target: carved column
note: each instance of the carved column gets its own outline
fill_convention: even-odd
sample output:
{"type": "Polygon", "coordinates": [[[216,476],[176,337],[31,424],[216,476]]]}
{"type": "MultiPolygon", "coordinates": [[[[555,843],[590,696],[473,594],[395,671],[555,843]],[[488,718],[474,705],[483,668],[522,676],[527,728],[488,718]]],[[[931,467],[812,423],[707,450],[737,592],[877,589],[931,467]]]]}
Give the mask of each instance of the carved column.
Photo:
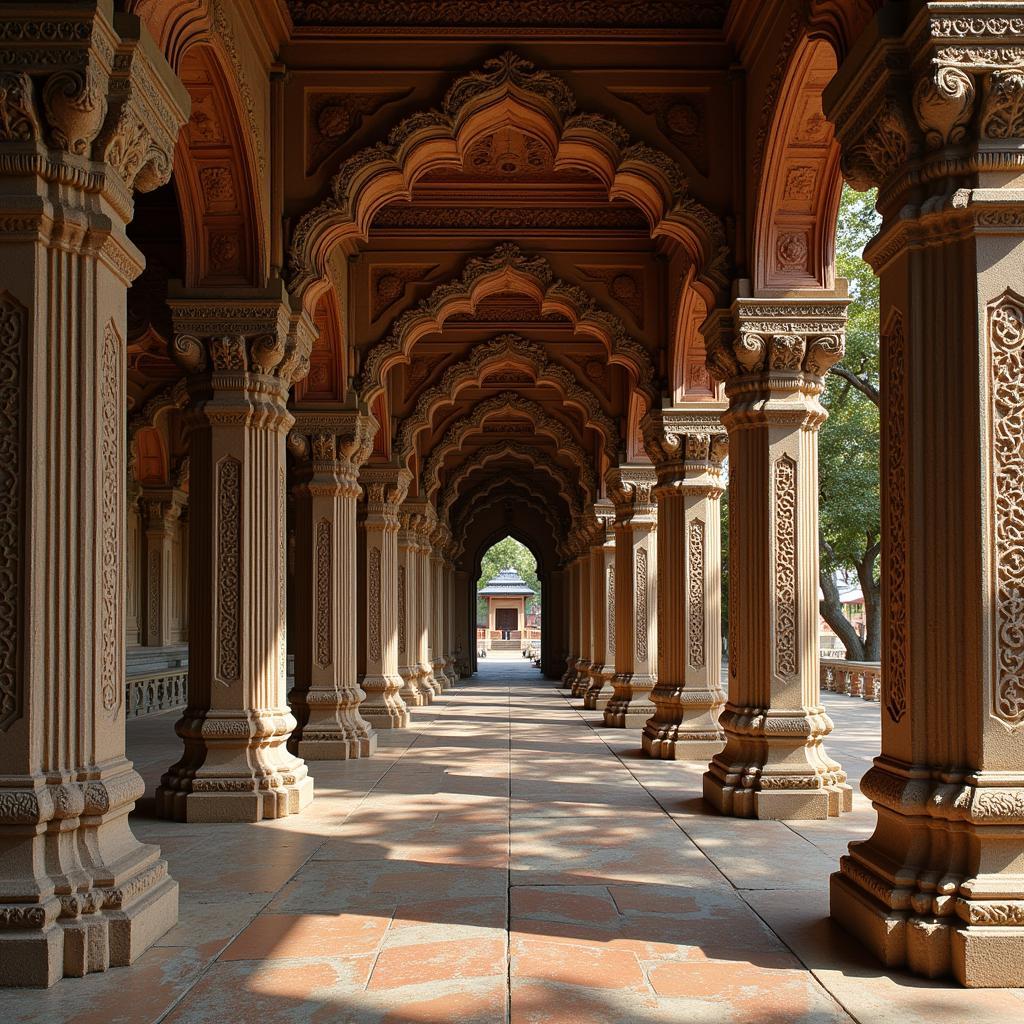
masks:
{"type": "Polygon", "coordinates": [[[313,789],[305,764],[286,749],[295,722],[286,700],[285,545],[285,439],[293,419],[286,405],[290,385],[306,371],[314,327],[305,316],[292,313],[280,284],[265,295],[234,298],[199,297],[173,288],[169,301],[175,321],[174,357],[187,372],[190,405],[184,416],[190,447],[190,618],[189,704],[175,729],[184,742],[183,757],[164,774],[156,795],[160,815],[182,821],[255,821],[296,813],[312,799],[313,789]]]}
{"type": "Polygon", "coordinates": [[[444,626],[443,615],[444,609],[443,586],[443,548],[451,534],[443,522],[437,522],[431,535],[431,547],[429,556],[430,578],[429,617],[431,668],[433,680],[444,690],[450,688],[450,682],[444,670],[444,626]]]}
{"type": "Polygon", "coordinates": [[[174,601],[173,589],[177,584],[174,569],[174,548],[177,537],[179,521],[187,496],[175,488],[145,488],[142,493],[140,501],[145,520],[142,549],[142,641],[145,646],[162,647],[172,643],[172,612],[174,601]]]}
{"type": "Polygon", "coordinates": [[[716,314],[705,324],[709,369],[725,383],[730,408],[721,417],[729,432],[730,554],[730,629],[728,702],[720,718],[728,742],[704,776],[704,796],[723,813],[758,818],[825,818],[849,809],[852,793],[838,764],[827,755],[823,742],[833,727],[820,701],[818,661],[818,548],[817,431],[826,414],[819,400],[825,373],[843,354],[847,298],[826,296],[809,299],[736,299],[731,312],[716,314]]]}
{"type": "Polygon", "coordinates": [[[593,661],[590,667],[588,683],[584,696],[584,708],[603,711],[613,692],[612,682],[615,672],[614,568],[615,562],[614,506],[607,501],[596,503],[594,510],[597,521],[591,553],[591,622],[593,661]]]}
{"type": "Polygon", "coordinates": [[[887,964],[932,976],[949,972],[969,986],[1021,986],[1024,949],[1024,576],[1024,200],[1020,178],[1024,161],[1024,19],[1008,4],[893,4],[852,53],[825,98],[842,147],[844,171],[857,188],[878,185],[883,226],[864,254],[880,276],[882,347],[883,650],[880,755],[861,783],[879,816],[870,839],[852,845],[832,883],[832,914],[887,964]]]}
{"type": "Polygon", "coordinates": [[[459,677],[455,667],[454,640],[454,599],[453,588],[454,568],[453,555],[456,548],[450,532],[444,555],[444,611],[445,633],[445,672],[451,686],[457,685],[459,677]]]}
{"type": "Polygon", "coordinates": [[[576,665],[579,658],[579,616],[578,612],[579,570],[578,552],[576,546],[577,537],[575,530],[570,533],[568,561],[564,571],[565,585],[565,613],[567,647],[566,668],[561,680],[561,687],[571,690],[574,685],[576,676],[576,665]]]}
{"type": "Polygon", "coordinates": [[[591,611],[591,568],[590,543],[596,524],[590,521],[580,528],[579,537],[580,552],[578,562],[579,583],[577,598],[577,612],[579,624],[579,655],[575,668],[575,677],[572,687],[572,695],[582,697],[589,687],[591,680],[590,672],[592,664],[591,650],[592,636],[591,611]]]}
{"type": "Polygon", "coordinates": [[[717,718],[725,697],[721,687],[721,552],[720,499],[724,489],[723,464],[729,446],[717,411],[652,410],[642,423],[646,449],[657,471],[658,535],[658,682],[650,697],[657,710],[645,726],[642,741],[644,752],[656,758],[707,761],[721,750],[725,739],[717,718]]]}
{"type": "Polygon", "coordinates": [[[111,14],[112,5],[84,2],[73,5],[5,5],[3,67],[0,71],[0,574],[0,874],[0,985],[48,986],[61,979],[132,962],[177,920],[177,890],[157,847],[136,842],[127,816],[145,787],[125,755],[125,350],[127,286],[143,269],[143,257],[126,235],[135,190],[149,190],[169,180],[174,141],[190,107],[187,95],[134,17],[111,14]]]}
{"type": "Polygon", "coordinates": [[[604,725],[628,728],[642,728],[655,709],[649,695],[656,682],[657,620],[656,610],[657,590],[657,511],[652,495],[656,472],[649,466],[621,466],[608,471],[607,487],[616,511],[615,534],[615,622],[616,630],[615,674],[612,680],[613,692],[604,710],[604,725]]]}
{"type": "Polygon", "coordinates": [[[306,760],[338,760],[371,755],[376,748],[376,734],[359,712],[364,694],[357,680],[357,541],[356,508],[361,491],[358,478],[360,468],[370,454],[377,425],[364,409],[342,412],[300,411],[287,443],[296,461],[293,490],[295,514],[294,626],[295,684],[288,698],[297,723],[288,748],[306,760]]]}
{"type": "Polygon", "coordinates": [[[377,729],[408,727],[409,722],[408,708],[401,694],[402,679],[398,672],[397,571],[398,567],[397,535],[399,530],[399,507],[405,498],[412,476],[407,470],[391,466],[363,466],[359,478],[364,490],[361,524],[365,589],[362,615],[365,621],[364,672],[361,683],[366,696],[361,709],[363,717],[377,729]]]}
{"type": "Polygon", "coordinates": [[[417,517],[415,521],[417,545],[416,550],[416,565],[417,599],[415,607],[416,617],[414,626],[416,655],[418,671],[418,686],[430,691],[431,698],[442,691],[442,683],[434,677],[431,656],[430,644],[432,588],[431,549],[430,538],[436,527],[436,514],[429,502],[421,498],[416,503],[417,517]]]}
{"type": "Polygon", "coordinates": [[[396,611],[398,628],[398,670],[403,682],[401,695],[408,706],[424,706],[433,700],[433,690],[427,685],[423,685],[416,631],[416,624],[419,618],[420,585],[418,576],[420,568],[419,516],[410,502],[405,502],[399,514],[397,589],[396,611]]]}

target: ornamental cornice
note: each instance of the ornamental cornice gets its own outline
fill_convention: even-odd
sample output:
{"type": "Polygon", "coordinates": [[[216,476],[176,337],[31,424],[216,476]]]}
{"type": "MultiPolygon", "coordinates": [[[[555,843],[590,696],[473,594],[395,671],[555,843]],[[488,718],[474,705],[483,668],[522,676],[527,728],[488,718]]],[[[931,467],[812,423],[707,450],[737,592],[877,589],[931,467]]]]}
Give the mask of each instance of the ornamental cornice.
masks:
{"type": "Polygon", "coordinates": [[[379,428],[375,419],[365,408],[360,410],[340,411],[328,411],[294,410],[295,423],[288,437],[288,450],[300,463],[305,464],[314,473],[336,471],[340,466],[351,472],[357,472],[371,455],[374,438],[379,428]]]}
{"type": "Polygon", "coordinates": [[[654,465],[660,484],[672,484],[694,477],[706,478],[709,473],[719,477],[728,451],[728,436],[721,417],[726,407],[722,406],[712,411],[650,410],[640,423],[646,452],[654,465]]]}
{"type": "Polygon", "coordinates": [[[614,506],[616,513],[616,521],[620,523],[630,521],[639,516],[652,516],[656,514],[656,505],[653,492],[658,480],[654,466],[630,465],[609,468],[605,478],[608,495],[614,506]]]}
{"type": "Polygon", "coordinates": [[[366,515],[376,514],[391,517],[397,517],[398,509],[405,499],[412,480],[412,474],[407,470],[392,466],[364,465],[359,471],[359,483],[363,488],[366,515]]]}

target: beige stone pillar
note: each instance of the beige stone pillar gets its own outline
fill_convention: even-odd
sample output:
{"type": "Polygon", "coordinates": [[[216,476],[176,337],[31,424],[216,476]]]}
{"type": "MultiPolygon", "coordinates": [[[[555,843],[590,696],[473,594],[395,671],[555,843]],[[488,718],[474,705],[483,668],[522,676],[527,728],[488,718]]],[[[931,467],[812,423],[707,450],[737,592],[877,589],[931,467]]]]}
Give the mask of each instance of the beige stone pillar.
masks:
{"type": "Polygon", "coordinates": [[[737,299],[731,311],[713,315],[705,325],[709,367],[725,384],[730,407],[721,417],[729,433],[730,585],[728,701],[719,719],[727,738],[725,749],[715,756],[704,779],[704,795],[721,813],[757,818],[824,818],[850,809],[851,791],[838,764],[828,756],[823,742],[833,726],[820,701],[818,654],[818,547],[817,430],[827,416],[819,400],[825,373],[843,354],[847,298],[822,296],[806,299],[737,299]]]}
{"type": "Polygon", "coordinates": [[[188,293],[172,285],[170,299],[175,328],[174,355],[187,374],[190,405],[184,416],[190,447],[190,618],[189,704],[175,729],[184,742],[183,757],[164,774],[156,795],[160,815],[182,821],[255,821],[296,813],[313,798],[312,781],[302,760],[290,753],[286,744],[296,723],[286,700],[285,545],[285,438],[293,420],[286,403],[291,382],[305,372],[314,329],[306,316],[292,313],[280,281],[265,293],[231,296],[188,293]]]}
{"type": "Polygon", "coordinates": [[[445,523],[437,522],[431,535],[431,546],[429,558],[430,574],[429,623],[429,640],[432,677],[442,690],[450,688],[450,681],[444,670],[444,630],[443,613],[444,609],[443,588],[443,548],[450,534],[445,523]]]}
{"type": "Polygon", "coordinates": [[[584,694],[584,708],[603,711],[613,692],[612,682],[615,672],[615,632],[614,591],[615,539],[614,529],[615,511],[611,501],[600,501],[594,507],[597,524],[591,549],[591,607],[592,657],[587,688],[584,694]]]}
{"type": "Polygon", "coordinates": [[[592,622],[591,547],[592,539],[598,529],[596,521],[592,516],[586,518],[581,525],[578,540],[580,551],[578,565],[579,580],[577,609],[579,622],[579,656],[575,668],[575,677],[572,688],[572,695],[582,698],[588,690],[591,682],[592,652],[592,622]]]}
{"type": "Polygon", "coordinates": [[[339,760],[371,755],[376,748],[376,733],[359,711],[365,695],[357,680],[357,544],[356,505],[361,492],[358,473],[371,451],[377,424],[363,407],[343,412],[302,410],[287,442],[295,461],[293,490],[296,534],[293,597],[296,603],[294,618],[295,685],[288,697],[297,722],[288,747],[306,760],[339,760]]]}
{"type": "Polygon", "coordinates": [[[143,270],[143,257],[126,235],[135,190],[148,190],[169,180],[174,140],[188,112],[188,97],[135,18],[110,14],[112,5],[84,2],[72,6],[6,5],[3,18],[5,67],[0,70],[0,572],[0,923],[0,984],[38,986],[132,962],[177,920],[177,889],[156,846],[139,844],[129,828],[128,815],[145,786],[125,756],[125,350],[127,285],[143,270]]]}
{"type": "Polygon", "coordinates": [[[162,647],[174,643],[172,615],[175,602],[174,589],[177,585],[174,553],[180,517],[187,498],[184,493],[174,488],[144,488],[140,500],[145,522],[142,540],[142,642],[145,646],[162,647]]]}
{"type": "Polygon", "coordinates": [[[418,514],[407,500],[399,514],[397,589],[396,611],[398,634],[398,670],[403,682],[400,694],[409,707],[428,705],[433,700],[433,691],[430,686],[423,684],[415,625],[419,616],[420,587],[418,575],[420,570],[420,545],[418,533],[418,514]]]}
{"type": "Polygon", "coordinates": [[[1024,59],[1019,11],[995,3],[891,5],[849,57],[826,95],[826,107],[837,126],[845,172],[858,188],[878,185],[883,226],[864,254],[880,276],[882,340],[882,436],[883,610],[881,752],[861,783],[879,816],[873,836],[851,846],[832,882],[832,915],[886,963],[932,976],[949,972],[970,987],[1024,984],[1024,571],[1024,197],[1020,179],[1024,141],[1024,59]]]}
{"type": "Polygon", "coordinates": [[[359,478],[364,490],[360,527],[362,536],[364,575],[364,604],[363,615],[365,622],[364,673],[360,683],[366,695],[361,711],[364,718],[376,729],[408,727],[410,714],[401,693],[403,683],[398,671],[398,634],[397,599],[399,508],[405,498],[411,479],[409,471],[393,466],[375,465],[362,467],[359,478]]]}
{"type": "Polygon", "coordinates": [[[432,590],[433,586],[431,560],[431,537],[436,527],[436,514],[429,502],[422,498],[417,501],[417,517],[415,521],[417,542],[417,576],[418,598],[416,605],[415,633],[418,670],[418,684],[431,692],[432,696],[442,692],[442,682],[435,679],[432,665],[430,644],[432,590]]]}
{"type": "Polygon", "coordinates": [[[572,531],[570,538],[567,564],[564,571],[565,586],[564,597],[564,616],[566,627],[567,651],[565,671],[561,679],[561,687],[571,690],[575,682],[577,661],[579,660],[579,620],[578,609],[579,571],[578,552],[576,548],[577,535],[572,531]]]}
{"type": "Polygon", "coordinates": [[[729,444],[717,410],[652,410],[642,423],[646,449],[656,469],[658,516],[658,681],[650,696],[656,710],[644,728],[642,747],[650,757],[707,761],[722,749],[725,738],[717,719],[724,700],[721,684],[721,550],[720,499],[724,489],[723,464],[729,444]]]}
{"type": "Polygon", "coordinates": [[[451,686],[457,685],[459,677],[455,667],[454,640],[454,604],[453,585],[454,571],[453,554],[456,547],[449,531],[448,542],[445,549],[443,566],[444,584],[444,624],[445,646],[445,674],[451,686]]]}
{"type": "Polygon", "coordinates": [[[475,641],[475,633],[469,637],[470,586],[468,572],[456,569],[453,574],[453,650],[455,658],[456,677],[460,679],[467,665],[471,663],[472,645],[475,641]]]}
{"type": "Polygon", "coordinates": [[[628,728],[642,728],[655,709],[649,695],[656,682],[657,638],[657,512],[653,497],[655,473],[651,466],[628,465],[609,470],[607,488],[616,510],[615,535],[615,611],[616,631],[615,674],[612,680],[613,692],[604,710],[604,725],[628,728]]]}

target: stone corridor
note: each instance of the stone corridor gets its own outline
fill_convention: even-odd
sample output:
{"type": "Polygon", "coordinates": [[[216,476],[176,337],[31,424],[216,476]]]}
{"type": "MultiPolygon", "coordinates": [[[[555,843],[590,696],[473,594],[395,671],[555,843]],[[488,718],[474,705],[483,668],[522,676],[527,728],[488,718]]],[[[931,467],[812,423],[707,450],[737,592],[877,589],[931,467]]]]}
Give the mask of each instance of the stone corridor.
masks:
{"type": "MultiPolygon", "coordinates": [[[[889,977],[827,918],[827,878],[849,840],[867,832],[874,815],[858,791],[853,813],[837,821],[785,824],[718,817],[701,802],[698,766],[642,759],[636,734],[606,728],[521,660],[488,659],[475,677],[416,713],[411,730],[381,733],[381,753],[369,759],[315,765],[316,799],[303,815],[257,824],[183,824],[158,821],[153,814],[153,790],[175,744],[172,715],[132,722],[127,750],[146,780],[147,792],[132,819],[137,834],[160,844],[181,887],[180,922],[133,965],[41,991],[6,992],[0,998],[6,1024],[137,1024],[241,1021],[421,1024],[723,1022],[1001,1022],[1019,1019],[1024,1010],[1023,990],[971,991],[894,972],[889,977]]],[[[863,773],[877,744],[879,706],[827,693],[824,699],[837,724],[832,743],[853,779],[863,773]]]]}

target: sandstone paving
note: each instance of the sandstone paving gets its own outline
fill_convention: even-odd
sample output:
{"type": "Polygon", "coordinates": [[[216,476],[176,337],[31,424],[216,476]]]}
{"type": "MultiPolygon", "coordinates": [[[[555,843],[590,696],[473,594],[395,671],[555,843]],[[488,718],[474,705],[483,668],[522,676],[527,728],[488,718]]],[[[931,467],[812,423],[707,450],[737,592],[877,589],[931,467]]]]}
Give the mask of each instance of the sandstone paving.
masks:
{"type": "MultiPolygon", "coordinates": [[[[132,821],[141,838],[160,843],[181,888],[180,921],[132,966],[65,982],[47,991],[14,990],[3,994],[3,1020],[12,1024],[201,1024],[230,1021],[402,1024],[645,1024],[651,1022],[730,1024],[1010,1021],[1024,1013],[1024,997],[1010,990],[973,991],[883,970],[827,918],[827,880],[847,842],[871,833],[874,812],[860,794],[842,821],[792,822],[721,819],[700,799],[702,766],[641,756],[638,731],[610,728],[526,664],[494,660],[476,677],[414,712],[410,730],[381,732],[379,753],[366,760],[314,765],[317,798],[302,814],[259,824],[187,824],[158,821],[144,797],[132,821]]],[[[878,732],[878,707],[830,694],[825,699],[837,726],[829,749],[855,780],[864,771],[878,732]]],[[[165,716],[131,724],[127,738],[151,793],[174,745],[173,719],[165,716]]]]}

